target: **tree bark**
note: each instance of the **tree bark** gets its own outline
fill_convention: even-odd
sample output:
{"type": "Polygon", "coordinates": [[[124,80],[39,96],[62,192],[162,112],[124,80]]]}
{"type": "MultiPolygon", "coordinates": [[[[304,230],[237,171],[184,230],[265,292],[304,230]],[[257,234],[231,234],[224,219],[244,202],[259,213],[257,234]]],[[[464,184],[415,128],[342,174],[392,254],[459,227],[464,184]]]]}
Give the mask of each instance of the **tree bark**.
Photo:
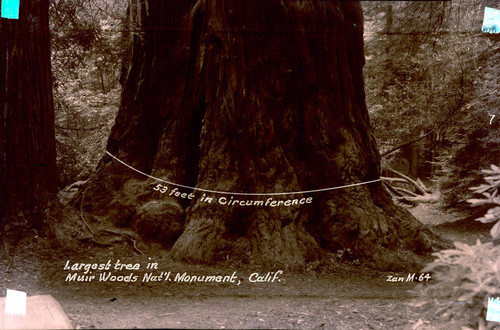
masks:
{"type": "Polygon", "coordinates": [[[34,0],[32,1],[21,1],[19,19],[0,19],[0,172],[0,197],[2,230],[13,223],[22,223],[27,220],[36,225],[40,223],[48,201],[56,194],[57,180],[51,67],[50,62],[50,38],[48,20],[48,0],[34,0]]]}
{"type": "MultiPolygon", "coordinates": [[[[349,1],[263,1],[237,2],[226,0],[172,1],[154,1],[132,2],[131,9],[140,20],[142,29],[133,35],[131,61],[122,95],[122,103],[107,146],[109,152],[136,169],[163,180],[207,190],[229,192],[278,193],[320,189],[379,179],[380,158],[369,122],[366,106],[362,70],[364,64],[362,12],[358,3],[349,1]]],[[[172,246],[171,256],[180,260],[206,262],[233,257],[243,258],[263,265],[296,268],[321,258],[323,251],[349,248],[372,266],[381,269],[406,269],[419,266],[435,237],[407,212],[394,206],[380,182],[359,186],[310,194],[299,193],[285,196],[245,196],[194,191],[195,198],[190,199],[168,194],[176,187],[162,183],[168,189],[164,195],[152,188],[159,183],[138,173],[106,155],[89,183],[85,207],[97,215],[109,218],[119,225],[131,226],[144,237],[172,246]],[[284,206],[256,206],[224,205],[219,202],[221,197],[228,200],[257,201],[313,198],[311,204],[284,206]]]]}

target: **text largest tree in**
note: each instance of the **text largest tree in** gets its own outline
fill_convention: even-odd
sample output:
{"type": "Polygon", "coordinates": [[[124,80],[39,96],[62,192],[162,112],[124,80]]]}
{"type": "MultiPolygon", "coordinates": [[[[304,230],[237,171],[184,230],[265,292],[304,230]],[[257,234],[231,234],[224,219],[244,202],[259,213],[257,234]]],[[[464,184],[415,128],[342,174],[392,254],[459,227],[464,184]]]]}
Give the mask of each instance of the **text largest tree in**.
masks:
{"type": "MultiPolygon", "coordinates": [[[[167,181],[214,191],[262,193],[312,190],[374,180],[379,177],[380,159],[371,130],[365,102],[362,68],[364,63],[362,13],[358,2],[321,0],[309,1],[232,1],[228,0],[168,1],[147,1],[131,2],[129,27],[132,31],[127,78],[123,89],[121,106],[107,146],[109,152],[136,169],[167,181]]],[[[172,255],[180,260],[208,262],[229,256],[250,259],[257,263],[275,266],[300,267],[321,257],[322,251],[349,248],[378,269],[393,269],[418,265],[422,255],[429,251],[434,238],[409,213],[394,206],[379,182],[348,188],[314,193],[312,204],[272,207],[226,205],[201,201],[202,192],[195,192],[197,197],[191,200],[152,191],[156,182],[137,173],[105,155],[87,189],[86,207],[101,216],[107,216],[119,225],[129,225],[146,238],[172,245],[172,255]]],[[[247,200],[267,199],[259,196],[231,196],[247,200]]],[[[285,198],[300,198],[301,193],[285,198]]]]}

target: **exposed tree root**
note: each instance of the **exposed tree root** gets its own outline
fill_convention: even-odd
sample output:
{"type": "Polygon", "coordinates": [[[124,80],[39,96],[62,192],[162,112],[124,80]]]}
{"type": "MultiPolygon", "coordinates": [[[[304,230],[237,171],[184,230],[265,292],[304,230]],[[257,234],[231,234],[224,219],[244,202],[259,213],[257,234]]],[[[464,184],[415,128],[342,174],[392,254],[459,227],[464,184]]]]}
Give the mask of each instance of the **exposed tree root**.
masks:
{"type": "Polygon", "coordinates": [[[85,194],[88,188],[88,186],[84,191],[82,195],[80,207],[80,211],[81,219],[84,224],[89,231],[95,236],[95,233],[88,223],[87,223],[85,219],[85,215],[83,210],[83,206],[85,197],[85,194]]]}
{"type": "Polygon", "coordinates": [[[86,222],[85,218],[85,214],[83,210],[83,205],[85,197],[85,194],[88,188],[88,186],[84,191],[82,195],[80,209],[80,213],[81,219],[84,224],[93,236],[90,241],[96,244],[103,246],[109,246],[117,242],[125,240],[129,240],[133,245],[134,250],[141,255],[145,255],[137,246],[137,242],[135,238],[134,240],[134,235],[126,232],[119,232],[114,230],[103,228],[98,230],[97,233],[93,230],[91,226],[86,222]],[[103,232],[109,233],[119,236],[105,242],[101,242],[96,239],[97,237],[102,235],[103,232]]]}
{"type": "Polygon", "coordinates": [[[399,172],[389,168],[389,171],[399,177],[380,177],[383,183],[385,188],[390,194],[392,198],[396,201],[408,204],[414,206],[420,203],[430,203],[438,201],[439,197],[439,194],[433,193],[431,189],[425,186],[425,184],[418,178],[414,180],[407,176],[399,172]],[[394,184],[405,184],[416,189],[413,191],[394,184]]]}

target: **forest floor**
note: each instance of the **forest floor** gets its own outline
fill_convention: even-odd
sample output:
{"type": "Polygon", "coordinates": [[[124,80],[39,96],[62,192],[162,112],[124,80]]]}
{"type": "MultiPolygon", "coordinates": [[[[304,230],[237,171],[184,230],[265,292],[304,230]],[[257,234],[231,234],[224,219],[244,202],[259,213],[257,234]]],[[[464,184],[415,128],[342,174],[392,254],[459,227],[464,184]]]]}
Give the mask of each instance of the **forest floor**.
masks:
{"type": "MultiPolygon", "coordinates": [[[[9,254],[12,258],[6,267],[5,284],[0,277],[0,287],[25,291],[29,296],[51,294],[61,305],[75,328],[295,328],[318,329],[410,329],[420,320],[421,325],[437,327],[440,321],[429,311],[409,305],[413,297],[409,291],[415,287],[416,282],[387,282],[388,275],[406,277],[409,273],[379,272],[341,260],[332,254],[332,266],[305,272],[284,272],[273,282],[250,283],[248,276],[252,273],[267,274],[268,270],[229,261],[216,267],[189,265],[172,261],[164,250],[153,248],[143,255],[131,256],[131,246],[119,245],[108,248],[89,247],[77,254],[51,249],[48,245],[40,244],[29,251],[10,250],[9,254]],[[110,270],[114,275],[138,275],[136,282],[121,282],[99,281],[99,277],[89,282],[65,281],[70,271],[64,270],[65,264],[84,263],[106,263],[109,259],[114,266],[119,259],[122,264],[138,264],[139,270],[110,270]],[[235,271],[238,283],[186,283],[174,281],[176,273],[192,275],[232,275],[235,271]],[[144,273],[162,274],[162,281],[143,282],[144,273]],[[157,262],[158,269],[147,270],[147,264],[157,262]],[[169,280],[165,280],[168,271],[172,273],[169,280]]],[[[460,219],[458,215],[444,213],[433,205],[420,205],[411,210],[416,217],[451,239],[473,244],[476,239],[487,240],[489,232],[484,228],[452,221],[460,219]]]]}

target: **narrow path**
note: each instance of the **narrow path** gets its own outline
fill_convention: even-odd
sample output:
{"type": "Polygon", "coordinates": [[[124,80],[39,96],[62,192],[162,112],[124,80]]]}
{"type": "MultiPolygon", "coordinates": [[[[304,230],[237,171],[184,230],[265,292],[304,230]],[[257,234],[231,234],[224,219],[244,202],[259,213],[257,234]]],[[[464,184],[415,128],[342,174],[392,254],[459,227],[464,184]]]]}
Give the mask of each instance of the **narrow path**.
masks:
{"type": "Polygon", "coordinates": [[[466,214],[458,212],[443,212],[436,203],[422,203],[408,210],[424,224],[432,226],[433,230],[444,236],[452,241],[457,241],[471,245],[474,245],[478,239],[482,242],[487,242],[491,240],[489,229],[493,226],[490,224],[483,224],[472,219],[468,218],[466,214]]]}

